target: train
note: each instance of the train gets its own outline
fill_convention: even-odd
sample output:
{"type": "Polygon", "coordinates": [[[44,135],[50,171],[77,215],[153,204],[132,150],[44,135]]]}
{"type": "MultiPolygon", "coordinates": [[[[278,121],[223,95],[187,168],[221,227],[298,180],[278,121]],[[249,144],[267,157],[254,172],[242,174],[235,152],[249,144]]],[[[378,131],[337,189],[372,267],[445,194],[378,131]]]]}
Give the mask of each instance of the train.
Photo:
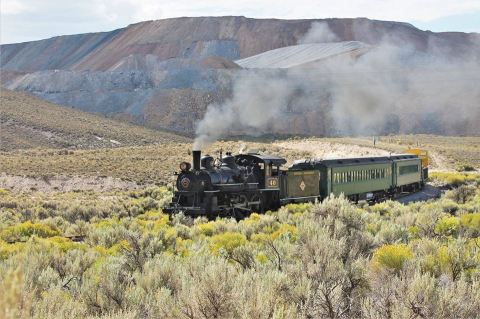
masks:
{"type": "Polygon", "coordinates": [[[410,150],[404,154],[395,154],[387,156],[329,159],[306,159],[294,161],[288,168],[282,168],[287,162],[284,158],[273,155],[260,154],[256,152],[234,155],[228,152],[216,159],[209,155],[201,156],[201,151],[195,149],[192,153],[192,163],[184,162],[180,163],[180,172],[176,172],[176,188],[171,202],[163,208],[166,213],[173,214],[181,212],[191,217],[204,216],[208,218],[225,217],[243,218],[253,212],[262,213],[271,210],[275,210],[286,204],[321,201],[331,194],[338,196],[342,194],[353,202],[365,201],[371,203],[395,198],[402,194],[416,192],[422,189],[428,176],[428,158],[425,153],[418,150],[410,150]]]}

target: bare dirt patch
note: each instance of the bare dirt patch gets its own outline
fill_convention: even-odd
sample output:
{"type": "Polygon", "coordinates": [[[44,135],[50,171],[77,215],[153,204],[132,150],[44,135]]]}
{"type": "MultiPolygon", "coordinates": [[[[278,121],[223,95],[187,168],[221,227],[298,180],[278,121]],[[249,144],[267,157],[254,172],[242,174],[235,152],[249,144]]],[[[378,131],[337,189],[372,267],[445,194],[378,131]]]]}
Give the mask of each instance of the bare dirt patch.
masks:
{"type": "Polygon", "coordinates": [[[290,150],[305,151],[309,152],[313,158],[322,159],[327,159],[347,157],[356,157],[379,156],[387,156],[391,153],[386,150],[378,148],[357,145],[329,142],[319,139],[306,139],[302,140],[288,140],[274,143],[274,145],[290,150]]]}
{"type": "Polygon", "coordinates": [[[89,191],[96,191],[107,192],[115,190],[128,190],[140,188],[137,183],[130,181],[125,181],[117,178],[109,177],[97,177],[81,176],[69,177],[65,176],[39,177],[31,177],[17,176],[2,174],[0,177],[0,188],[7,189],[13,192],[28,192],[32,191],[51,192],[89,191]]]}

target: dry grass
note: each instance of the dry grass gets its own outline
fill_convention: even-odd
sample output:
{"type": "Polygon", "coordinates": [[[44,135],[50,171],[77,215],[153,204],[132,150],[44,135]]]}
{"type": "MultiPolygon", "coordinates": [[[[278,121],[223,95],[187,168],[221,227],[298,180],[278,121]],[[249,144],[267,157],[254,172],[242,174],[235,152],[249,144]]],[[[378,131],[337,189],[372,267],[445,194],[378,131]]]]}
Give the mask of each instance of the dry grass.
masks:
{"type": "MultiPolygon", "coordinates": [[[[143,184],[160,184],[164,185],[173,182],[173,172],[178,170],[178,166],[181,161],[190,161],[191,143],[169,141],[161,144],[154,145],[123,147],[89,150],[61,150],[43,149],[21,150],[9,152],[0,152],[1,172],[10,175],[49,178],[53,176],[65,176],[112,177],[143,184]]],[[[370,140],[357,138],[320,139],[316,138],[257,142],[245,141],[219,141],[203,151],[217,157],[219,149],[236,153],[240,151],[257,151],[281,156],[287,159],[289,166],[295,159],[308,158],[327,158],[332,157],[386,155],[389,151],[400,152],[409,146],[416,146],[413,142],[415,137],[386,137],[377,142],[377,148],[373,148],[370,140]]],[[[428,137],[424,136],[418,136],[419,146],[428,149],[433,157],[431,167],[435,169],[451,169],[463,162],[467,162],[478,168],[480,155],[480,150],[475,143],[479,138],[428,137]]]]}
{"type": "MultiPolygon", "coordinates": [[[[103,177],[107,176],[135,182],[141,184],[160,184],[164,185],[173,181],[173,172],[177,170],[180,162],[192,160],[189,154],[191,147],[191,143],[178,143],[170,142],[154,145],[131,147],[121,147],[109,149],[89,150],[44,150],[40,149],[5,152],[0,152],[1,172],[10,175],[51,178],[53,176],[78,176],[103,177]]],[[[295,159],[309,157],[311,153],[304,151],[292,150],[266,143],[218,142],[203,152],[217,155],[218,150],[237,152],[242,148],[283,156],[291,162],[295,159]]]]}
{"type": "Polygon", "coordinates": [[[83,112],[44,101],[28,94],[2,89],[0,96],[0,131],[1,135],[0,150],[28,149],[37,147],[48,148],[79,148],[83,149],[113,147],[129,145],[142,145],[170,141],[180,141],[185,142],[189,139],[174,134],[150,129],[106,118],[101,116],[83,112]]]}

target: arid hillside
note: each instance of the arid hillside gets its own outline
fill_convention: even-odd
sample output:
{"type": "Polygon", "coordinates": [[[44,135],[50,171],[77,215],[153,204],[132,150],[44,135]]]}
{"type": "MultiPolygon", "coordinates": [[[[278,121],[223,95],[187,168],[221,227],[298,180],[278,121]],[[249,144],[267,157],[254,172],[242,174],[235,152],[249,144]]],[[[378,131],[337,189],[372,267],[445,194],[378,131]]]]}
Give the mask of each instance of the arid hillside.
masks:
{"type": "Polygon", "coordinates": [[[189,139],[173,134],[149,129],[136,125],[126,123],[87,113],[70,108],[46,102],[29,94],[2,89],[0,97],[0,151],[31,148],[69,148],[80,149],[105,148],[161,143],[178,141],[183,143],[189,139]]]}
{"type": "Polygon", "coordinates": [[[218,56],[231,60],[244,58],[274,49],[297,44],[307,32],[315,21],[326,22],[337,38],[346,41],[358,41],[373,45],[380,43],[388,36],[393,41],[408,43],[420,51],[427,52],[435,47],[443,48],[445,53],[458,58],[469,52],[479,39],[477,34],[455,33],[436,33],[420,30],[407,23],[371,20],[363,18],[347,19],[286,20],[274,19],[254,19],[242,17],[186,17],[142,22],[109,32],[94,33],[55,37],[50,39],[16,44],[3,45],[1,67],[6,70],[25,72],[59,69],[81,71],[102,71],[113,70],[127,58],[135,55],[144,56],[152,55],[162,61],[170,59],[200,59],[212,56],[218,56]]]}
{"type": "MultiPolygon", "coordinates": [[[[426,60],[444,58],[450,61],[474,60],[476,64],[466,67],[472,74],[465,74],[459,71],[458,79],[449,71],[440,70],[441,74],[448,74],[450,78],[437,80],[433,83],[453,82],[461,86],[454,92],[447,92],[450,97],[464,96],[476,80],[475,69],[478,65],[480,42],[479,34],[472,33],[436,33],[420,30],[406,23],[371,20],[362,18],[354,19],[281,20],[277,19],[253,19],[242,17],[197,17],[167,19],[142,22],[109,32],[61,36],[43,40],[0,46],[2,75],[1,86],[11,89],[30,92],[48,101],[135,122],[150,127],[193,133],[197,124],[211,104],[222,104],[235,94],[235,85],[239,77],[265,76],[265,71],[243,69],[236,61],[274,50],[303,43],[357,41],[361,47],[375,48],[386,43],[410,50],[408,56],[399,56],[398,61],[413,61],[423,66],[426,60]],[[328,29],[328,39],[314,28],[320,24],[328,29]]],[[[347,127],[341,118],[334,123],[331,118],[342,108],[331,104],[342,99],[332,98],[332,92],[339,92],[336,88],[329,88],[312,102],[305,103],[303,96],[310,96],[309,88],[294,88],[293,98],[287,98],[280,105],[286,105],[288,116],[284,122],[263,130],[297,134],[332,135],[338,133],[339,127],[347,127]],[[311,105],[321,106],[312,110],[311,105]]],[[[463,120],[475,117],[465,115],[453,129],[436,128],[435,123],[426,130],[422,122],[415,127],[381,129],[380,133],[417,132],[473,134],[470,123],[466,127],[463,120]]],[[[403,65],[387,66],[373,51],[371,60],[377,61],[382,71],[405,70],[403,65]]],[[[346,77],[354,83],[359,81],[348,74],[359,74],[357,70],[347,68],[340,71],[340,77],[346,77]]],[[[355,105],[356,109],[371,108],[372,98],[362,92],[367,99],[355,105]]],[[[422,89],[428,93],[427,100],[417,99],[424,105],[438,105],[438,101],[431,101],[429,97],[438,95],[422,89]]],[[[304,74],[298,74],[300,83],[319,83],[304,74]]],[[[420,73],[429,75],[419,81],[432,81],[438,74],[420,73]]],[[[417,121],[431,122],[429,114],[417,121]]],[[[412,100],[408,95],[399,92],[408,103],[412,100]]],[[[375,83],[363,82],[370,88],[375,88],[375,83]]],[[[283,60],[274,65],[291,65],[283,60]]],[[[384,106],[386,101],[380,100],[376,105],[384,106]]],[[[321,88],[315,87],[312,91],[319,92],[321,88]]],[[[378,71],[367,70],[367,75],[378,71]]],[[[394,78],[393,83],[404,83],[394,78]]],[[[400,118],[399,122],[412,122],[400,118]]],[[[438,65],[431,67],[438,72],[438,65]]],[[[344,105],[353,105],[349,100],[344,105]]],[[[296,60],[305,58],[302,54],[296,60]]],[[[265,81],[270,82],[268,75],[265,81]]],[[[409,84],[402,87],[413,87],[409,84]]]]}

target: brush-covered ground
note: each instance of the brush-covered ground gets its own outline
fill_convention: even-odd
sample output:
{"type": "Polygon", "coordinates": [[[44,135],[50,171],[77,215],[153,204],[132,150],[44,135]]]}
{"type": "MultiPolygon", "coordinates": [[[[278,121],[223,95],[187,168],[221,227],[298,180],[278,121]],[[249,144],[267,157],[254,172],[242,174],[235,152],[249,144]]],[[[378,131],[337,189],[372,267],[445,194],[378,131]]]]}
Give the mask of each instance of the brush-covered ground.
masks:
{"type": "Polygon", "coordinates": [[[387,318],[476,318],[480,310],[480,174],[469,170],[478,168],[479,138],[449,138],[396,136],[379,138],[374,148],[370,139],[344,139],[294,138],[286,140],[228,141],[218,142],[203,152],[215,155],[220,148],[224,151],[254,150],[284,156],[290,162],[302,158],[383,155],[419,144],[435,155],[439,154],[449,166],[443,166],[433,159],[432,183],[446,190],[441,198],[405,205],[391,201],[370,206],[355,206],[342,198],[330,198],[321,203],[290,205],[264,215],[253,214],[245,220],[221,219],[210,221],[203,218],[191,219],[181,215],[170,217],[162,213],[162,207],[171,198],[172,174],[182,160],[190,160],[190,143],[168,140],[156,145],[120,147],[90,150],[74,149],[35,149],[0,152],[0,318],[387,318]]]}
{"type": "Polygon", "coordinates": [[[480,175],[452,173],[434,176],[438,183],[448,184],[449,189],[440,199],[406,205],[390,201],[371,206],[357,207],[342,198],[329,198],[321,203],[290,205],[264,215],[253,214],[245,220],[219,219],[210,222],[204,218],[191,219],[180,215],[170,217],[162,213],[161,208],[172,194],[163,186],[131,191],[91,192],[40,192],[16,193],[6,190],[0,190],[0,318],[322,318],[477,318],[480,308],[480,175]],[[81,236],[82,242],[73,242],[70,236],[81,236]],[[460,179],[451,184],[450,178],[455,175],[460,179]]]}

